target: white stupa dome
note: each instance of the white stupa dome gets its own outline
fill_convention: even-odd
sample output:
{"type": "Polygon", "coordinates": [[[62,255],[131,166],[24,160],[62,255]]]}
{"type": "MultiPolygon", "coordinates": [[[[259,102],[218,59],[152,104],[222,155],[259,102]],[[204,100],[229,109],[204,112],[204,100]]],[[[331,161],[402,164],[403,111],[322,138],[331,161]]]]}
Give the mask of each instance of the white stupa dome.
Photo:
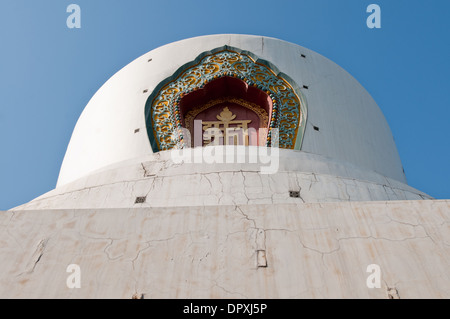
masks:
{"type": "Polygon", "coordinates": [[[259,36],[241,35],[212,35],[193,38],[172,43],[153,50],[136,59],[114,75],[95,94],[84,110],[74,130],[59,176],[58,185],[65,184],[112,164],[150,154],[152,150],[145,131],[145,124],[144,110],[147,99],[157,85],[165,79],[173,75],[177,69],[193,60],[202,53],[227,45],[251,52],[262,59],[271,62],[282,72],[290,77],[299,86],[307,104],[307,123],[301,151],[307,152],[354,164],[364,169],[371,170],[405,183],[405,178],[399,156],[389,127],[381,111],[370,95],[350,74],[328,59],[306,48],[277,39],[259,36]],[[139,134],[135,133],[136,128],[140,130],[139,134]],[[320,130],[315,132],[314,126],[320,130]]]}
{"type": "Polygon", "coordinates": [[[211,203],[233,204],[240,201],[236,196],[226,197],[213,192],[215,199],[211,199],[209,191],[201,195],[196,190],[206,187],[201,175],[205,173],[217,176],[226,172],[242,172],[243,179],[257,171],[250,165],[237,163],[207,166],[191,164],[182,168],[170,164],[170,141],[163,131],[182,121],[175,107],[181,98],[195,90],[200,99],[214,89],[206,89],[213,79],[224,77],[226,82],[218,83],[215,95],[232,94],[222,88],[234,86],[235,94],[246,94],[265,105],[271,119],[268,125],[280,126],[280,152],[278,173],[270,177],[278,185],[269,187],[270,180],[261,179],[258,198],[249,198],[245,186],[238,193],[245,194],[250,202],[273,201],[273,192],[283,194],[280,200],[290,201],[289,191],[296,189],[303,201],[347,201],[403,199],[421,199],[430,197],[407,185],[401,162],[389,127],[380,109],[367,91],[345,70],[321,55],[298,45],[277,39],[260,36],[227,34],[204,36],[179,41],[155,49],[134,60],[109,79],[91,99],[77,122],[61,168],[56,189],[42,196],[39,200],[51,197],[65,207],[82,206],[110,207],[134,205],[136,197],[146,197],[143,205],[189,205],[211,203]],[[81,194],[88,189],[96,189],[98,193],[86,198],[81,194]],[[66,195],[74,192],[75,200],[69,200],[66,195]],[[162,183],[154,190],[156,180],[162,183]],[[199,180],[191,180],[196,173],[199,180]]]}

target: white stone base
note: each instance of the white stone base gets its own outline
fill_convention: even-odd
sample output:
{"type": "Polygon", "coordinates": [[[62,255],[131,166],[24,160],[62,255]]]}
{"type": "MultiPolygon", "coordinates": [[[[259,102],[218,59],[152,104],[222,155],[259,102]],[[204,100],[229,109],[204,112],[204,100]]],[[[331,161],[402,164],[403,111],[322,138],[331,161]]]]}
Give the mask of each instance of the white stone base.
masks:
{"type": "Polygon", "coordinates": [[[0,212],[0,298],[130,298],[134,295],[152,298],[450,298],[450,201],[427,201],[348,202],[185,207],[70,210],[22,210],[0,212]],[[66,269],[69,264],[78,264],[81,270],[81,288],[69,289],[66,285],[67,274],[66,269]],[[366,282],[369,275],[366,271],[369,264],[378,264],[381,268],[381,288],[368,289],[366,282]]]}

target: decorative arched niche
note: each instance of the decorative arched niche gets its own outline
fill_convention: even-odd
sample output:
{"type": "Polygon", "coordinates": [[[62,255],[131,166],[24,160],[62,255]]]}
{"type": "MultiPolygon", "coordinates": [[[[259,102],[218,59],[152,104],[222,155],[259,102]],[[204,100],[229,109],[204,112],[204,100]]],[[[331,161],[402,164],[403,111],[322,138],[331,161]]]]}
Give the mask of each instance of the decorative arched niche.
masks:
{"type": "MultiPolygon", "coordinates": [[[[179,134],[181,128],[187,128],[194,135],[194,120],[201,120],[205,123],[215,123],[219,121],[236,124],[241,127],[251,128],[258,132],[258,128],[277,128],[279,132],[279,147],[289,149],[300,149],[306,122],[306,103],[298,87],[287,75],[280,73],[274,65],[267,61],[258,58],[252,53],[228,46],[224,46],[201,54],[193,61],[182,66],[171,76],[160,83],[148,98],[145,108],[145,112],[147,131],[153,152],[185,147],[187,143],[183,134],[179,134]]],[[[262,143],[258,136],[259,145],[271,146],[271,134],[269,130],[262,143]]],[[[196,136],[192,137],[192,144],[196,136]]]]}

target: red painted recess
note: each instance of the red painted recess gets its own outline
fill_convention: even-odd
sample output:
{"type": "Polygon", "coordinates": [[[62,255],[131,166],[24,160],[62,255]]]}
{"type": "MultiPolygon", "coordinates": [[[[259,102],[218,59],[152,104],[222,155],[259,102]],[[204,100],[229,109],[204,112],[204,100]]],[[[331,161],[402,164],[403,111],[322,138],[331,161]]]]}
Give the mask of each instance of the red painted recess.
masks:
{"type": "Polygon", "coordinates": [[[270,118],[270,116],[272,109],[272,100],[267,93],[255,87],[249,85],[244,81],[237,78],[225,76],[214,80],[208,83],[202,88],[194,91],[182,97],[179,104],[180,108],[181,116],[184,122],[185,115],[193,108],[203,105],[212,100],[225,97],[241,98],[248,102],[254,103],[265,109],[270,118]]]}

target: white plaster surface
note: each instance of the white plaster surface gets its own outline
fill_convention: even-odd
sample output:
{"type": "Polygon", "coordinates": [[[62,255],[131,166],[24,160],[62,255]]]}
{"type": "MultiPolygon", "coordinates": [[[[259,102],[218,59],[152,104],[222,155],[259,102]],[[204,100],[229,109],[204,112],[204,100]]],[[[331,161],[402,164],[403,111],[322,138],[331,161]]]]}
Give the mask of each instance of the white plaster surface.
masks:
{"type": "Polygon", "coordinates": [[[72,182],[95,171],[116,163],[152,154],[145,127],[144,109],[146,100],[156,86],[166,78],[170,76],[181,66],[193,60],[201,53],[221,46],[228,45],[252,52],[259,57],[272,63],[281,71],[293,79],[299,87],[307,85],[309,89],[301,89],[307,104],[307,124],[302,149],[303,151],[354,164],[364,170],[373,171],[390,178],[405,183],[406,181],[398,154],[390,129],[377,105],[366,90],[347,72],[323,56],[300,46],[277,39],[258,36],[240,35],[212,35],[189,39],[169,44],[153,50],[136,59],[119,71],[104,84],[91,99],[77,122],[62,165],[58,182],[58,186],[72,182]],[[319,133],[313,129],[313,125],[320,127],[319,133]],[[307,58],[302,58],[300,54],[305,54],[307,58]],[[135,133],[136,128],[141,130],[135,133]]]}
{"type": "Polygon", "coordinates": [[[238,205],[150,208],[25,210],[0,212],[0,298],[130,298],[134,295],[150,298],[388,298],[393,291],[398,298],[450,298],[450,201],[397,201],[238,205]],[[81,288],[69,289],[66,285],[67,274],[66,269],[69,264],[78,264],[81,270],[81,288]],[[369,264],[378,264],[381,268],[381,288],[370,289],[365,285],[369,275],[366,271],[369,264]]]}
{"type": "MultiPolygon", "coordinates": [[[[60,186],[53,190],[26,204],[19,206],[14,210],[35,209],[112,208],[222,205],[298,203],[357,201],[411,200],[432,199],[428,195],[405,184],[370,171],[362,170],[353,164],[345,163],[314,154],[291,150],[279,150],[278,160],[278,170],[272,174],[261,174],[262,167],[270,165],[260,162],[251,164],[248,159],[243,158],[245,163],[174,163],[173,156],[174,151],[166,151],[119,163],[95,172],[72,183],[60,186]],[[291,198],[289,191],[300,191],[300,198],[291,198]],[[143,204],[135,204],[136,197],[147,197],[143,204]]],[[[248,155],[250,146],[244,149],[248,155]]]]}

